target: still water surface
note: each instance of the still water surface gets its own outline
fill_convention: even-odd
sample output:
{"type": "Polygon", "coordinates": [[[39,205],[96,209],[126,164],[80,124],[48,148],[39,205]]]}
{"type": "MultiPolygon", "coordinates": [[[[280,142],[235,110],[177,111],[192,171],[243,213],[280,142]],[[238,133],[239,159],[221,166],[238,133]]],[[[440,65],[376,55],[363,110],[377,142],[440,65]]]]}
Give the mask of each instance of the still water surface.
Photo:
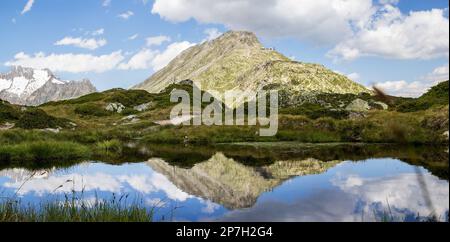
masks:
{"type": "MultiPolygon", "coordinates": [[[[340,155],[333,154],[334,150],[327,152],[326,161],[321,154],[322,161],[295,145],[286,150],[272,152],[277,156],[268,157],[257,155],[258,160],[270,159],[270,162],[250,162],[247,154],[245,158],[226,151],[214,150],[206,153],[209,158],[203,158],[186,166],[180,164],[178,159],[154,157],[142,162],[117,164],[113,165],[100,162],[86,162],[67,168],[40,169],[33,171],[22,168],[5,168],[0,171],[0,196],[7,197],[16,196],[26,204],[37,204],[47,201],[57,200],[74,191],[90,204],[100,199],[122,198],[123,203],[138,202],[155,209],[155,220],[162,221],[380,221],[387,217],[397,220],[415,220],[417,216],[426,217],[434,214],[442,221],[448,221],[449,202],[448,153],[441,154],[434,158],[421,154],[414,154],[414,158],[388,158],[372,153],[354,157],[350,160],[340,159],[340,155]],[[440,160],[433,160],[433,166],[421,165],[426,163],[421,157],[440,160]]],[[[265,154],[264,150],[255,153],[254,147],[243,147],[249,154],[265,154]]],[[[393,152],[392,157],[403,156],[393,152]]],[[[266,148],[273,151],[274,147],[266,148]]]]}

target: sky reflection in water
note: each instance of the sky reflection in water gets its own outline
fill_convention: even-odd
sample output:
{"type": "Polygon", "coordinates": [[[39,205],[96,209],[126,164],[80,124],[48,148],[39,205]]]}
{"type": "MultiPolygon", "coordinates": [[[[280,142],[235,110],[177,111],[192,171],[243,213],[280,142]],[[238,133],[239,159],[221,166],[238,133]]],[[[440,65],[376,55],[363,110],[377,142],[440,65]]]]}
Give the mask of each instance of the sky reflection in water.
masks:
{"type": "Polygon", "coordinates": [[[23,183],[22,187],[16,194],[24,203],[38,203],[60,198],[74,190],[79,193],[84,189],[83,199],[92,203],[98,198],[110,199],[114,194],[118,197],[125,194],[129,195],[127,202],[140,201],[149,207],[157,207],[156,220],[191,221],[371,221],[379,220],[385,212],[399,219],[412,220],[416,215],[429,216],[434,209],[441,220],[447,220],[449,207],[449,183],[434,176],[425,169],[415,167],[394,159],[375,159],[357,162],[344,162],[324,163],[317,161],[292,161],[277,163],[269,167],[248,167],[217,153],[209,160],[190,169],[177,168],[160,159],[152,159],[147,162],[116,166],[99,163],[84,163],[68,169],[39,171],[35,176],[24,183],[32,173],[23,169],[7,169],[0,172],[0,196],[5,197],[12,196],[23,183]],[[424,191],[418,179],[417,170],[421,172],[432,203],[430,207],[424,199],[424,191]]]}

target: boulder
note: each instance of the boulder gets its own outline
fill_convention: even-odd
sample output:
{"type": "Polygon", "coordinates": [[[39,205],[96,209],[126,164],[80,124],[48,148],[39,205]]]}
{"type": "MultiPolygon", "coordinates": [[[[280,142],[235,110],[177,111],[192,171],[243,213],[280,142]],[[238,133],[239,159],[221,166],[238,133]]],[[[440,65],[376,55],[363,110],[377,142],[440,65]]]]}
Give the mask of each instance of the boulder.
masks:
{"type": "Polygon", "coordinates": [[[119,103],[110,103],[106,106],[106,110],[112,112],[122,113],[125,108],[125,106],[123,104],[119,103]]]}
{"type": "Polygon", "coordinates": [[[134,107],[133,109],[139,112],[143,112],[148,110],[154,107],[156,105],[152,102],[148,102],[150,103],[145,103],[134,107]]]}
{"type": "Polygon", "coordinates": [[[357,99],[353,101],[346,107],[347,112],[348,111],[355,112],[365,112],[371,109],[368,102],[361,99],[357,99]]]}
{"type": "Polygon", "coordinates": [[[383,109],[384,110],[388,110],[389,108],[390,107],[386,104],[382,102],[374,102],[374,104],[376,104],[382,107],[383,109]]]}

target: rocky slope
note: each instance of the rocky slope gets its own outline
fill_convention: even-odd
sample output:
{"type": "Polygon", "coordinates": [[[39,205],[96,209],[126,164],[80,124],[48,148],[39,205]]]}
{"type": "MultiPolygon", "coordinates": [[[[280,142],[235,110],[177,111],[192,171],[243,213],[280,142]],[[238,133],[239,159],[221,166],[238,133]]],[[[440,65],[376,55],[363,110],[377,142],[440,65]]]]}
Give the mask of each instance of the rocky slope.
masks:
{"type": "Polygon", "coordinates": [[[133,88],[143,89],[153,93],[158,93],[172,83],[187,80],[193,80],[197,85],[201,84],[202,90],[215,90],[221,92],[229,90],[257,91],[265,87],[267,88],[287,91],[292,94],[301,95],[315,93],[321,93],[358,94],[364,92],[370,92],[366,88],[352,81],[346,77],[330,70],[321,65],[293,61],[272,49],[264,47],[253,33],[247,32],[237,32],[231,31],[214,40],[192,47],[184,51],[164,68],[142,83],[133,88]]]}
{"type": "Polygon", "coordinates": [[[73,81],[65,81],[61,80],[57,77],[48,69],[42,70],[21,67],[13,67],[9,73],[4,74],[0,74],[0,99],[5,100],[11,103],[21,105],[36,106],[51,101],[65,100],[79,97],[96,91],[96,89],[89,80],[84,80],[79,82],[73,81]]]}

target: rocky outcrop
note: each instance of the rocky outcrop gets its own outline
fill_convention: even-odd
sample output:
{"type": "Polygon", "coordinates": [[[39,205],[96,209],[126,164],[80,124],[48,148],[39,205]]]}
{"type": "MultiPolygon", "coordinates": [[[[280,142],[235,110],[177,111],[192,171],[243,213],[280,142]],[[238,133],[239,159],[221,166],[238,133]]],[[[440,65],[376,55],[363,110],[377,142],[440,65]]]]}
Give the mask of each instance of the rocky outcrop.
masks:
{"type": "MultiPolygon", "coordinates": [[[[296,95],[303,95],[311,93],[324,93],[357,94],[370,91],[364,87],[352,81],[346,77],[330,70],[321,65],[293,61],[272,49],[265,48],[253,33],[231,31],[215,39],[190,48],[184,51],[164,68],[142,83],[133,88],[138,89],[143,89],[153,93],[161,92],[169,85],[187,80],[191,80],[195,84],[205,90],[214,90],[222,93],[229,90],[238,90],[246,92],[258,91],[264,88],[283,90],[296,95]]],[[[242,99],[237,104],[243,103],[242,99]]]]}
{"type": "Polygon", "coordinates": [[[119,103],[110,103],[105,107],[106,111],[120,113],[122,113],[125,108],[126,108],[123,104],[119,103]]]}
{"type": "Polygon", "coordinates": [[[66,100],[79,97],[96,91],[96,89],[89,80],[84,80],[79,82],[75,81],[64,81],[55,76],[50,70],[46,69],[42,70],[22,67],[18,66],[19,67],[13,67],[9,73],[4,74],[0,74],[0,99],[6,100],[14,104],[33,106],[37,106],[52,101],[66,100]]]}

